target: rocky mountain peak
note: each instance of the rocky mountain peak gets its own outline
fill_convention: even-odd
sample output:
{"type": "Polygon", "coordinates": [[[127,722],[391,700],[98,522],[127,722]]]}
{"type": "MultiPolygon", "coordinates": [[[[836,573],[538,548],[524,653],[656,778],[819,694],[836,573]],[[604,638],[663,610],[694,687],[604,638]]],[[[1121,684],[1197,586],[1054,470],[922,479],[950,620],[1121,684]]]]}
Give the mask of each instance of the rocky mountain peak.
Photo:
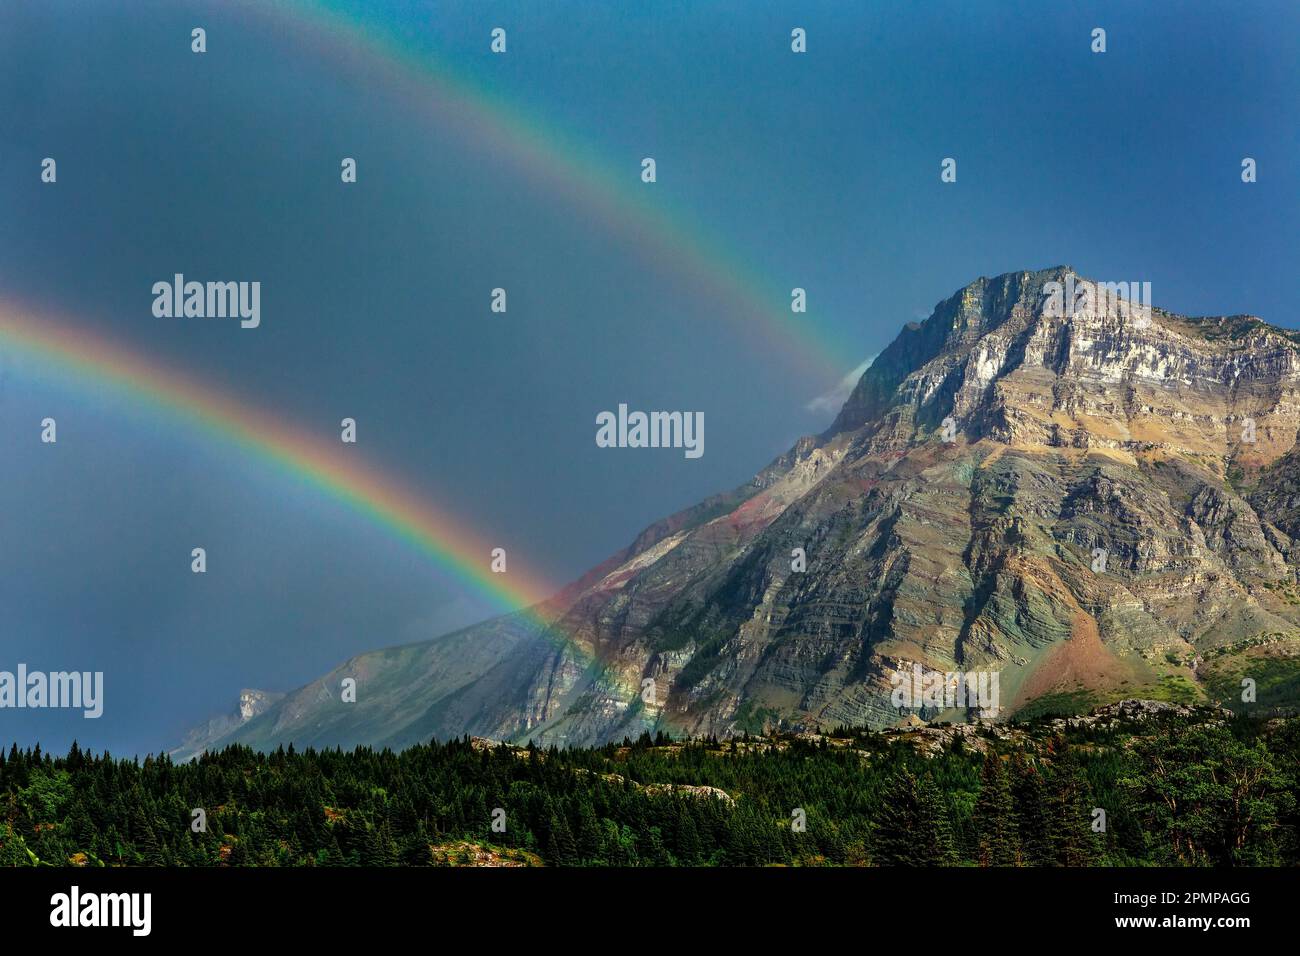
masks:
{"type": "Polygon", "coordinates": [[[1065,265],[975,280],[938,304],[925,322],[908,324],[865,372],[829,430],[799,443],[744,484],[654,524],[547,605],[546,624],[511,615],[421,644],[360,657],[245,720],[224,737],[254,744],[393,745],[464,734],[562,744],[601,742],[651,732],[728,735],[783,727],[890,726],[904,719],[998,719],[1047,707],[1089,708],[1136,695],[1180,703],[1238,701],[1248,676],[1262,705],[1295,703],[1300,682],[1300,351],[1297,335],[1244,315],[1192,319],[1154,307],[1143,284],[1096,282],[1065,265]],[[993,706],[900,706],[890,693],[893,678],[918,671],[974,675],[1002,696],[993,706]],[[322,688],[359,669],[386,690],[343,708],[322,688]]]}
{"type": "Polygon", "coordinates": [[[923,324],[906,326],[865,373],[823,440],[867,428],[869,452],[898,451],[924,439],[947,418],[966,442],[988,437],[1008,444],[1138,449],[1166,443],[1180,452],[1234,455],[1241,440],[1234,438],[1248,418],[1265,429],[1264,441],[1245,452],[1263,462],[1289,449],[1300,423],[1295,398],[1300,376],[1300,352],[1294,335],[1247,316],[1188,318],[1152,306],[1148,287],[1138,282],[1102,282],[1078,275],[1069,265],[1056,268],[977,279],[938,304],[923,324]]]}

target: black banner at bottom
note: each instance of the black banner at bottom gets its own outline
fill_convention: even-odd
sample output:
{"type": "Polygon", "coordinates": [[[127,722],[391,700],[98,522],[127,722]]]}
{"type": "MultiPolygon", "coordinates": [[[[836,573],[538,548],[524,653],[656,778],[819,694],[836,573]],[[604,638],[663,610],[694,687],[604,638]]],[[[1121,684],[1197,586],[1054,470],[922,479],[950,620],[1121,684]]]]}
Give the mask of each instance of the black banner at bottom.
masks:
{"type": "Polygon", "coordinates": [[[0,911],[8,938],[15,942],[33,935],[76,933],[79,943],[93,938],[190,942],[214,932],[230,941],[252,932],[260,942],[280,937],[297,943],[377,940],[402,931],[427,931],[432,920],[445,928],[461,923],[489,935],[548,932],[539,917],[579,920],[584,930],[627,930],[627,919],[702,916],[690,931],[693,943],[715,934],[734,940],[751,922],[755,931],[770,932],[773,920],[864,919],[921,934],[988,930],[1045,932],[1064,939],[1095,938],[1184,939],[1193,934],[1230,943],[1238,933],[1280,932],[1294,920],[1295,872],[1291,870],[1090,869],[1086,870],[978,869],[908,870],[884,869],[305,869],[293,870],[228,868],[200,870],[32,868],[0,871],[0,911]]]}

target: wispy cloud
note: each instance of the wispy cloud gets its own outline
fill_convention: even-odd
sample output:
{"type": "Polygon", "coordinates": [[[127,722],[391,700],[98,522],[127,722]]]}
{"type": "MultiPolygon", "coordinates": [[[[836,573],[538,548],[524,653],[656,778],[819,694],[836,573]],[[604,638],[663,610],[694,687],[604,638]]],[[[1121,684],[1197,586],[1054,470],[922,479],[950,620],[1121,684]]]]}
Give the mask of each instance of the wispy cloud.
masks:
{"type": "Polygon", "coordinates": [[[851,393],[864,372],[870,367],[877,355],[873,353],[857,367],[845,375],[836,386],[824,394],[813,399],[806,403],[805,408],[808,412],[820,413],[827,412],[834,413],[838,412],[851,393]]]}

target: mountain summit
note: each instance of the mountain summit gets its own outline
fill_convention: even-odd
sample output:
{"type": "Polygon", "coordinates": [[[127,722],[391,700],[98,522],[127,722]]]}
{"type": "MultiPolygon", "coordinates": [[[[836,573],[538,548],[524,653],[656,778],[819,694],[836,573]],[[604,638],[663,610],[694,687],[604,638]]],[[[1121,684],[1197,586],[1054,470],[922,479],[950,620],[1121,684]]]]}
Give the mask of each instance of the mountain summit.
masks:
{"type": "MultiPolygon", "coordinates": [[[[427,642],[362,654],[205,744],[391,745],[464,734],[562,744],[595,743],[656,729],[675,734],[732,734],[777,726],[892,725],[905,715],[891,694],[897,675],[915,670],[997,674],[1001,716],[1044,710],[1078,710],[1130,696],[1286,705],[1300,697],[1300,336],[1248,316],[1189,318],[1156,309],[1062,267],[978,279],[939,304],[925,322],[907,325],[866,371],[828,431],[802,440],[743,486],[659,522],[552,602],[549,626],[510,615],[427,642]],[[346,676],[360,686],[357,703],[341,703],[337,688],[346,676]]],[[[926,717],[991,716],[940,705],[919,708],[926,717]]]]}

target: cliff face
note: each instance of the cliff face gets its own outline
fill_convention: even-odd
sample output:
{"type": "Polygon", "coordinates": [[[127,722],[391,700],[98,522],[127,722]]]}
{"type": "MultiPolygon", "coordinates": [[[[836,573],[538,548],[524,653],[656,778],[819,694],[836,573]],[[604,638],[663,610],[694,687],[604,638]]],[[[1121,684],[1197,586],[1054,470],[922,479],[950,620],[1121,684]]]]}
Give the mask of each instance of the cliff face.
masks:
{"type": "Polygon", "coordinates": [[[648,529],[632,546],[566,591],[550,629],[514,627],[512,641],[500,641],[501,621],[409,649],[365,654],[329,677],[373,666],[380,655],[412,654],[423,662],[388,673],[403,704],[338,705],[332,693],[286,719],[294,694],[229,737],[255,743],[401,743],[458,733],[562,743],[595,742],[657,728],[676,733],[735,733],[768,725],[891,724],[901,716],[891,701],[891,674],[913,667],[1000,675],[1000,716],[1055,700],[1090,704],[1132,696],[1239,699],[1241,677],[1256,679],[1259,703],[1295,703],[1297,670],[1300,536],[1300,348],[1295,334],[1244,316],[1192,319],[1125,302],[1061,267],[977,280],[940,304],[924,323],[908,325],[866,372],[829,430],[800,442],[746,485],[648,529]],[[454,689],[425,679],[430,661],[449,661],[473,657],[454,689]],[[469,650],[496,634],[498,655],[469,650]],[[1091,294],[1055,297],[1060,286],[1091,294]]]}
{"type": "Polygon", "coordinates": [[[173,757],[186,758],[199,755],[216,743],[228,737],[246,723],[270,709],[285,695],[280,693],[251,689],[245,689],[240,692],[237,708],[232,712],[216,716],[208,720],[205,724],[190,731],[179,747],[170,752],[173,757]]]}

